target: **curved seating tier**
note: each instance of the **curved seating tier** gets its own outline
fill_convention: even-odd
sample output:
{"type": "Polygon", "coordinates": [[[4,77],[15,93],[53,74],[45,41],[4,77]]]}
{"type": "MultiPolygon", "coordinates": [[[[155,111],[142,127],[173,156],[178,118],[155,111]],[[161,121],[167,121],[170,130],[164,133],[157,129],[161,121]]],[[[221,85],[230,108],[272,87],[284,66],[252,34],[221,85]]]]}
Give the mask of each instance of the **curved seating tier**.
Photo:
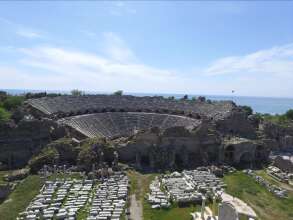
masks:
{"type": "Polygon", "coordinates": [[[167,128],[179,126],[184,127],[194,127],[199,126],[200,120],[190,118],[182,116],[173,115],[165,114],[149,113],[133,112],[109,112],[105,113],[101,113],[89,114],[77,116],[69,117],[59,120],[58,122],[65,125],[69,126],[78,131],[86,136],[91,138],[99,136],[102,137],[110,138],[110,139],[123,136],[129,136],[134,134],[140,130],[145,130],[149,129],[153,127],[157,127],[163,130],[167,129],[167,128]]]}
{"type": "MultiPolygon", "coordinates": [[[[174,100],[161,97],[141,97],[126,95],[121,96],[113,95],[86,95],[80,96],[62,95],[64,96],[50,97],[46,97],[28,100],[27,103],[45,114],[50,116],[54,116],[61,118],[76,115],[105,112],[147,112],[171,114],[190,115],[190,117],[197,118],[201,116],[204,116],[215,119],[221,119],[230,113],[236,106],[230,101],[222,101],[206,102],[195,100],[196,101],[188,100],[174,100]]],[[[129,123],[135,123],[134,121],[129,123]]]]}

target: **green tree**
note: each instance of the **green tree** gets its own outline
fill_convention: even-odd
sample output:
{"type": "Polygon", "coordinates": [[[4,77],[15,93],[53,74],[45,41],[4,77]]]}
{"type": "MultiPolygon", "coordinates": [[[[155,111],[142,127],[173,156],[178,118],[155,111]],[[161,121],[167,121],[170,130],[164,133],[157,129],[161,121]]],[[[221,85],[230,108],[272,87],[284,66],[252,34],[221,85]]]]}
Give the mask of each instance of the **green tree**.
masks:
{"type": "Polygon", "coordinates": [[[188,95],[184,95],[182,99],[184,100],[188,100],[188,95]]]}
{"type": "Polygon", "coordinates": [[[7,93],[4,91],[0,91],[0,102],[4,101],[7,97],[7,93]]]}
{"type": "Polygon", "coordinates": [[[242,106],[241,106],[244,111],[245,111],[247,115],[252,115],[253,113],[253,109],[249,106],[244,106],[246,105],[242,106]]]}
{"type": "Polygon", "coordinates": [[[24,101],[24,97],[22,96],[6,96],[8,97],[4,100],[3,105],[4,108],[9,111],[13,110],[22,105],[23,101],[24,101]]]}
{"type": "Polygon", "coordinates": [[[288,110],[285,114],[288,119],[293,120],[293,109],[289,109],[291,110],[288,110]]]}
{"type": "Polygon", "coordinates": [[[74,90],[71,90],[71,95],[76,96],[80,96],[84,94],[84,92],[80,90],[76,89],[72,89],[74,90]]]}
{"type": "Polygon", "coordinates": [[[119,90],[115,92],[114,91],[113,95],[122,96],[123,95],[123,91],[121,90],[119,90]]]}
{"type": "Polygon", "coordinates": [[[9,119],[11,115],[9,112],[4,109],[5,108],[0,107],[0,123],[6,122],[8,119],[9,121],[9,119]]]}

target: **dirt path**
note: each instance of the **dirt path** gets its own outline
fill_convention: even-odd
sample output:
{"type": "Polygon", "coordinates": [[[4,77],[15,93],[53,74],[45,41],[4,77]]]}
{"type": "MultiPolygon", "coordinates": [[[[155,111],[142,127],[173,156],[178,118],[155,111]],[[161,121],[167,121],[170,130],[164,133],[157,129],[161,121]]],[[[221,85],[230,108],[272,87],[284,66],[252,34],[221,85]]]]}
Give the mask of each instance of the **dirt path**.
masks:
{"type": "Polygon", "coordinates": [[[142,206],[141,201],[136,199],[136,195],[134,193],[132,196],[131,194],[130,210],[130,220],[142,220],[142,206]]]}
{"type": "Polygon", "coordinates": [[[138,175],[137,173],[136,177],[136,181],[137,179],[135,190],[131,196],[130,205],[130,220],[142,220],[143,218],[143,209],[142,205],[141,196],[143,194],[142,189],[142,178],[139,173],[138,175]]]}

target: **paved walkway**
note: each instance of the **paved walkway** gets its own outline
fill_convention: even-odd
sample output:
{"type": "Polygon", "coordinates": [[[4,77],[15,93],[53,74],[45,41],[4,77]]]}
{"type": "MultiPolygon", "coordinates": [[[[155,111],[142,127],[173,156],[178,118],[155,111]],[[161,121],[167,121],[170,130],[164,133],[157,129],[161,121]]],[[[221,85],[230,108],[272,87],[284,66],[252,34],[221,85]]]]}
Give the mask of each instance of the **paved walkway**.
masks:
{"type": "Polygon", "coordinates": [[[137,200],[135,194],[133,194],[132,196],[131,194],[130,209],[130,220],[142,220],[142,206],[141,201],[137,200]]]}

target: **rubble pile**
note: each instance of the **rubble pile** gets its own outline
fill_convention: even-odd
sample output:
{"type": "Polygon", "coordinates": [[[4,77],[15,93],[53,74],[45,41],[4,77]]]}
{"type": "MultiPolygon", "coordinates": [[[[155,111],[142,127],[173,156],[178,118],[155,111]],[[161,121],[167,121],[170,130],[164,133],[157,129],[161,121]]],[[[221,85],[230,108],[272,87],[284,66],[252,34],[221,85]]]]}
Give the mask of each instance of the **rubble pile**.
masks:
{"type": "Polygon", "coordinates": [[[180,204],[188,203],[193,202],[201,202],[203,195],[211,198],[215,195],[223,191],[225,184],[208,169],[204,170],[200,169],[195,169],[197,170],[185,171],[181,172],[183,173],[175,172],[167,175],[163,175],[161,178],[157,178],[151,183],[150,188],[150,193],[148,197],[149,204],[152,204],[152,208],[168,207],[170,201],[178,202],[180,204]],[[163,192],[162,188],[167,192],[163,192]]]}
{"type": "Polygon", "coordinates": [[[289,173],[284,172],[280,169],[274,166],[269,166],[266,170],[267,174],[276,179],[279,181],[287,183],[289,183],[290,178],[291,174],[289,173]]]}
{"type": "Polygon", "coordinates": [[[253,171],[248,169],[249,170],[243,170],[244,173],[250,176],[257,182],[261,185],[265,187],[266,189],[272,193],[277,197],[282,198],[287,198],[287,194],[288,194],[287,190],[284,189],[275,185],[270,183],[263,178],[263,177],[256,175],[253,171]]]}
{"type": "Polygon", "coordinates": [[[185,203],[190,202],[201,201],[202,195],[201,193],[197,191],[192,182],[191,178],[187,177],[182,173],[175,172],[170,175],[166,175],[162,178],[162,182],[167,191],[170,196],[171,200],[180,203],[185,203]]]}
{"type": "Polygon", "coordinates": [[[34,220],[41,219],[45,220],[54,219],[75,220],[80,212],[85,212],[88,220],[95,220],[93,219],[105,220],[109,219],[114,220],[119,220],[126,204],[128,188],[128,180],[127,176],[120,172],[115,172],[112,176],[99,180],[100,184],[96,183],[94,180],[79,180],[75,179],[71,180],[64,180],[46,181],[39,193],[31,202],[24,212],[20,213],[17,219],[20,220],[34,220]]]}
{"type": "Polygon", "coordinates": [[[88,199],[93,186],[92,180],[75,180],[66,180],[46,181],[40,192],[28,206],[25,212],[20,213],[18,219],[34,220],[35,219],[64,219],[73,220],[77,217],[77,212],[84,207],[88,199]]]}
{"type": "Polygon", "coordinates": [[[169,197],[167,196],[165,192],[161,190],[161,183],[158,177],[156,177],[152,182],[150,185],[150,192],[148,195],[148,201],[152,206],[150,207],[155,208],[166,208],[170,207],[169,197]]]}
{"type": "Polygon", "coordinates": [[[96,188],[93,199],[89,209],[89,214],[86,220],[105,220],[109,219],[114,220],[119,220],[123,212],[126,203],[128,191],[128,177],[117,171],[114,175],[107,179],[96,188]]]}

